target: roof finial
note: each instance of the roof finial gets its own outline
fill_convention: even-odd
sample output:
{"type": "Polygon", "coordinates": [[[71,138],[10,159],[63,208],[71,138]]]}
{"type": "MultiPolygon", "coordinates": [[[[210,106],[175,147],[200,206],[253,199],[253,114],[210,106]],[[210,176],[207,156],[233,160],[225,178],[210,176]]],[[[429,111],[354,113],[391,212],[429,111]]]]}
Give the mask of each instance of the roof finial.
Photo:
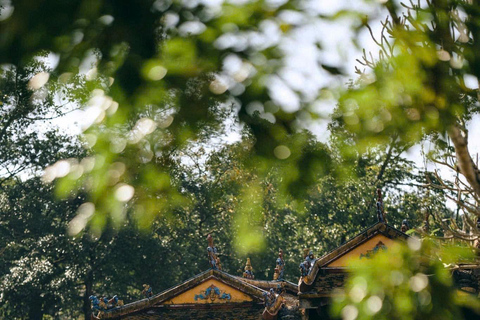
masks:
{"type": "Polygon", "coordinates": [[[250,258],[247,258],[247,261],[244,269],[245,271],[243,273],[243,277],[249,279],[254,279],[253,268],[252,269],[250,258]]]}
{"type": "Polygon", "coordinates": [[[283,250],[281,249],[279,249],[278,257],[276,261],[276,266],[274,270],[273,280],[279,281],[283,281],[284,279],[284,275],[285,263],[283,257],[283,250]]]}
{"type": "Polygon", "coordinates": [[[422,228],[423,232],[427,234],[430,232],[429,218],[430,214],[430,210],[428,205],[429,203],[429,199],[430,193],[428,188],[426,191],[426,192],[423,210],[424,216],[424,222],[422,228]]]}
{"type": "Polygon", "coordinates": [[[379,222],[387,223],[383,204],[382,193],[380,188],[378,188],[377,191],[377,204],[376,202],[377,210],[377,215],[379,222]]]}
{"type": "Polygon", "coordinates": [[[152,288],[151,286],[147,284],[143,284],[143,288],[142,293],[146,298],[148,298],[152,297],[153,293],[152,288]]]}
{"type": "Polygon", "coordinates": [[[404,219],[402,222],[401,230],[403,233],[407,232],[410,228],[409,223],[407,219],[404,219]]]}
{"type": "Polygon", "coordinates": [[[217,270],[221,270],[220,258],[217,255],[217,248],[214,246],[213,241],[213,237],[209,233],[207,237],[208,245],[207,250],[208,258],[211,268],[217,270]]]}
{"type": "Polygon", "coordinates": [[[302,278],[308,276],[313,268],[313,266],[315,263],[315,258],[313,252],[313,251],[308,248],[303,249],[304,256],[304,260],[299,266],[302,278]]]}

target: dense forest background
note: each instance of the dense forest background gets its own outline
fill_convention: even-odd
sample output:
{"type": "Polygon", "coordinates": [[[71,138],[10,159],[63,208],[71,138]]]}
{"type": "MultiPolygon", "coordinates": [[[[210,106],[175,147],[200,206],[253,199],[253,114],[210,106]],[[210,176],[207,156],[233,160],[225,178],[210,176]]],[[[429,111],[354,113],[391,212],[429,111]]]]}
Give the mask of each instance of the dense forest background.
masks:
{"type": "MultiPolygon", "coordinates": [[[[468,150],[468,123],[479,110],[477,91],[480,65],[478,4],[467,1],[431,0],[423,2],[367,1],[352,7],[347,1],[327,7],[315,1],[208,1],[18,0],[0,0],[0,317],[7,319],[89,319],[91,294],[120,296],[126,303],[140,298],[143,283],[151,285],[156,293],[207,269],[206,235],[213,234],[225,272],[240,275],[248,256],[258,279],[271,279],[279,248],[285,253],[287,281],[297,282],[304,247],[312,249],[317,258],[376,222],[376,188],[383,190],[387,222],[398,229],[405,218],[419,236],[478,241],[480,173],[476,159],[468,150]],[[343,44],[361,49],[360,35],[372,36],[377,51],[359,58],[355,80],[342,62],[343,52],[332,53],[326,34],[341,24],[343,44]],[[87,120],[81,124],[81,134],[75,135],[54,125],[80,110],[87,120]],[[425,161],[420,165],[405,158],[408,149],[426,143],[432,147],[419,156],[425,161]],[[320,143],[317,138],[321,121],[329,123],[320,143]],[[432,169],[431,164],[449,169],[449,176],[432,169]]],[[[420,319],[450,306],[446,290],[433,291],[423,313],[408,310],[420,319]]],[[[404,289],[413,305],[421,299],[409,289],[410,280],[422,272],[406,248],[404,289]]],[[[386,301],[397,294],[397,287],[382,291],[386,301]]],[[[403,319],[402,308],[378,313],[388,318],[390,311],[403,319]]],[[[360,308],[349,306],[341,308],[367,317],[360,308]]],[[[434,276],[442,264],[435,259],[434,276]]],[[[383,272],[391,272],[386,258],[383,272]]],[[[372,284],[379,280],[370,274],[372,284]]]]}
{"type": "MultiPolygon", "coordinates": [[[[345,133],[340,126],[330,125],[331,141],[327,144],[320,143],[308,132],[298,132],[296,137],[308,140],[306,147],[321,158],[326,169],[318,171],[313,184],[304,191],[305,201],[300,203],[294,199],[278,200],[282,167],[272,168],[258,186],[255,182],[260,178],[245,167],[243,158],[249,157],[253,143],[248,132],[243,132],[241,141],[229,144],[198,146],[187,148],[169,166],[172,185],[182,197],[182,205],[171,214],[154,219],[147,229],[141,227],[129,211],[121,226],[108,225],[99,237],[87,232],[72,236],[71,221],[79,214],[88,214],[88,204],[84,204],[85,195],[80,194],[74,198],[59,200],[52,185],[35,176],[36,171],[54,160],[47,158],[44,163],[29,164],[27,160],[31,145],[21,147],[15,158],[23,158],[21,166],[30,166],[33,173],[22,176],[13,175],[2,181],[1,224],[2,239],[1,270],[2,313],[4,317],[36,319],[49,318],[76,318],[90,311],[89,295],[94,293],[110,296],[117,294],[127,302],[141,299],[142,284],[149,283],[157,293],[209,268],[206,256],[206,236],[211,233],[219,250],[223,269],[233,275],[241,275],[247,257],[251,258],[256,279],[272,279],[278,250],[283,249],[286,262],[286,279],[296,283],[299,276],[298,264],[303,260],[303,248],[311,248],[317,257],[335,248],[362,230],[377,222],[376,205],[376,189],[381,188],[385,194],[384,203],[389,224],[399,229],[403,219],[408,219],[412,227],[422,228],[425,214],[432,209],[445,218],[455,217],[455,212],[448,210],[443,192],[430,192],[420,187],[425,181],[422,171],[402,156],[405,149],[394,144],[384,148],[374,149],[356,159],[351,168],[355,173],[354,177],[343,176],[341,161],[335,141],[338,133],[345,133]],[[239,246],[235,236],[244,228],[256,228],[263,241],[239,246]],[[253,191],[245,198],[241,191],[250,185],[253,191]],[[252,211],[250,202],[257,202],[261,209],[257,212],[252,211]]],[[[60,158],[87,156],[89,149],[83,148],[80,141],[55,131],[47,134],[41,131],[36,141],[44,142],[34,154],[56,155],[60,158]]],[[[432,230],[440,224],[431,217],[432,230]]],[[[12,133],[13,140],[18,133],[12,133]]]]}

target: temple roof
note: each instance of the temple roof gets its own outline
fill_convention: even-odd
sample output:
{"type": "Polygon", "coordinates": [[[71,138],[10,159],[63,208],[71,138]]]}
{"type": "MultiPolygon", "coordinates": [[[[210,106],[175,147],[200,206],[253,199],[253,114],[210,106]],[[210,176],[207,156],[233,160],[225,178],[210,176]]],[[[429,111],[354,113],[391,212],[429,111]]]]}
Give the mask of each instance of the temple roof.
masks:
{"type": "Polygon", "coordinates": [[[265,280],[249,279],[241,277],[236,276],[235,278],[236,278],[244,282],[248,283],[264,290],[269,290],[270,288],[277,289],[279,285],[283,288],[284,288],[287,293],[295,293],[295,295],[298,291],[297,285],[291,282],[283,280],[284,281],[274,281],[276,280],[271,281],[265,280]]]}
{"type": "Polygon", "coordinates": [[[241,280],[222,271],[210,269],[195,276],[176,286],[166,290],[149,298],[130,303],[107,312],[103,315],[102,319],[113,319],[152,308],[166,306],[175,306],[176,308],[184,306],[189,308],[194,305],[217,304],[239,304],[243,303],[256,304],[263,304],[263,294],[265,291],[241,280]],[[209,287],[219,289],[218,294],[213,301],[208,294],[204,294],[209,287]]]}
{"type": "Polygon", "coordinates": [[[390,239],[395,239],[399,238],[403,239],[407,239],[409,236],[397,229],[382,222],[379,222],[374,225],[366,229],[345,243],[333,250],[324,255],[320,258],[315,261],[315,264],[321,267],[329,265],[332,262],[347,254],[349,252],[363,243],[372,238],[378,234],[381,234],[390,239]]]}
{"type": "Polygon", "coordinates": [[[298,287],[300,292],[306,292],[314,282],[320,269],[345,269],[347,259],[364,256],[367,255],[379,245],[387,247],[392,243],[394,239],[407,239],[409,236],[397,229],[382,222],[378,222],[360,233],[342,245],[324,255],[316,260],[309,275],[300,280],[298,287]]]}

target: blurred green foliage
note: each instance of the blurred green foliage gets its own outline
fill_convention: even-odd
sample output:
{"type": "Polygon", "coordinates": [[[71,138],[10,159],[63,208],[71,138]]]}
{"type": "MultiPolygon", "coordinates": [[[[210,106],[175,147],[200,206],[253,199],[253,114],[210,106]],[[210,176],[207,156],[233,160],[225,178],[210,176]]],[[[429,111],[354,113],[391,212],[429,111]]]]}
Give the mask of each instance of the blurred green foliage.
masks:
{"type": "Polygon", "coordinates": [[[367,68],[356,72],[362,75],[359,79],[340,99],[341,112],[339,118],[357,138],[356,148],[363,150],[372,145],[385,143],[393,136],[407,143],[416,143],[433,133],[445,137],[452,126],[463,126],[479,109],[476,85],[468,82],[469,78],[476,79],[478,75],[478,54],[476,40],[480,31],[477,19],[478,5],[465,1],[452,1],[444,0],[425,3],[387,1],[385,6],[388,11],[388,18],[382,22],[383,28],[381,34],[371,34],[378,45],[379,56],[370,55],[364,51],[363,58],[358,61],[367,68]]]}
{"type": "MultiPolygon", "coordinates": [[[[276,97],[268,85],[274,75],[278,74],[286,64],[286,51],[279,47],[283,39],[294,37],[296,32],[316,19],[301,2],[248,1],[241,4],[227,2],[137,1],[130,2],[77,0],[68,2],[48,0],[33,4],[29,1],[3,4],[5,14],[0,22],[0,63],[21,67],[41,52],[53,53],[58,59],[58,64],[50,72],[50,82],[86,72],[84,87],[90,94],[87,100],[78,95],[77,101],[91,117],[83,132],[92,158],[56,163],[47,169],[45,180],[50,182],[58,177],[57,195],[67,197],[87,189],[87,200],[95,205],[95,212],[89,221],[93,233],[100,234],[109,223],[121,225],[128,211],[133,213],[140,226],[148,227],[154,217],[171,214],[184,200],[172,184],[168,165],[192,144],[203,143],[218,136],[225,119],[221,114],[227,112],[254,136],[250,157],[244,163],[259,176],[266,176],[271,167],[289,165],[283,172],[282,198],[291,195],[302,201],[304,187],[311,185],[318,174],[329,172],[327,155],[314,153],[306,147],[306,140],[293,134],[301,118],[319,116],[309,108],[317,98],[308,98],[293,89],[297,106],[289,107],[276,97]],[[70,173],[65,178],[57,172],[64,167],[70,167],[70,173]],[[254,105],[258,110],[252,113],[254,105]]],[[[337,74],[336,68],[319,64],[315,67],[337,74]]],[[[252,189],[261,188],[258,180],[249,184],[252,189]]],[[[253,212],[259,209],[245,207],[244,213],[253,212]]],[[[249,198],[250,191],[245,189],[242,194],[249,198]]]]}
{"type": "MultiPolygon", "coordinates": [[[[286,265],[286,279],[295,282],[298,276],[298,264],[302,261],[304,248],[309,247],[319,256],[335,248],[363,229],[376,222],[374,204],[375,185],[386,154],[380,151],[359,159],[354,168],[360,178],[338,179],[333,174],[320,177],[307,192],[305,205],[300,207],[294,198],[282,198],[281,167],[272,170],[266,179],[261,179],[245,165],[244,158],[250,156],[252,142],[246,137],[243,141],[214,151],[198,148],[184,154],[191,162],[179,159],[169,165],[172,186],[176,188],[184,201],[169,214],[165,214],[150,221],[148,232],[140,228],[135,214],[127,214],[121,225],[108,224],[99,237],[90,232],[80,232],[72,238],[72,224],[92,214],[90,205],[83,204],[85,195],[64,200],[56,200],[52,184],[45,184],[37,178],[25,181],[14,179],[4,186],[0,208],[1,255],[0,284],[2,292],[0,314],[5,317],[52,317],[56,319],[71,319],[84,314],[88,319],[90,307],[88,296],[92,294],[118,295],[128,302],[138,300],[143,283],[149,283],[157,293],[209,268],[205,255],[206,235],[212,232],[225,271],[240,275],[249,256],[257,279],[272,279],[278,250],[283,248],[286,265]],[[243,211],[253,208],[259,208],[255,216],[243,211]],[[250,190],[250,198],[245,198],[244,191],[250,190]],[[244,188],[253,185],[259,184],[260,188],[244,188]],[[255,206],[244,201],[256,201],[255,206]],[[249,243],[243,247],[238,243],[249,243]]],[[[442,194],[413,194],[406,192],[398,182],[407,177],[408,168],[413,169],[412,164],[401,157],[393,157],[386,167],[384,176],[390,181],[382,181],[388,191],[385,203],[389,222],[398,228],[403,218],[408,217],[412,225],[421,226],[422,217],[418,214],[426,202],[432,203],[429,207],[448,216],[453,214],[445,207],[442,194]]],[[[309,148],[316,150],[328,150],[332,156],[331,167],[337,167],[335,151],[309,137],[309,148]]]]}
{"type": "MultiPolygon", "coordinates": [[[[311,17],[302,2],[284,2],[254,1],[237,4],[226,2],[215,4],[199,2],[188,4],[181,1],[144,1],[124,2],[76,0],[69,3],[47,0],[34,3],[27,1],[3,4],[0,63],[24,69],[38,55],[54,54],[59,64],[47,71],[52,93],[63,80],[81,78],[83,82],[75,84],[78,91],[67,90],[77,104],[82,106],[91,119],[84,127],[84,135],[91,157],[52,164],[46,171],[45,181],[58,179],[57,194],[64,198],[87,190],[87,201],[94,205],[94,215],[87,220],[92,232],[99,235],[110,222],[119,227],[128,214],[134,214],[139,225],[147,228],[155,217],[170,214],[185,201],[174,185],[168,166],[192,145],[206,143],[230,132],[222,127],[226,119],[239,122],[254,139],[250,157],[245,158],[245,165],[260,177],[266,177],[272,168],[282,168],[279,200],[293,196],[300,204],[315,179],[332,171],[328,153],[308,149],[308,140],[297,134],[303,119],[319,117],[312,106],[320,97],[307,99],[293,89],[298,104],[292,107],[277,99],[269,86],[270,81],[284,69],[287,57],[280,46],[282,38],[287,38],[314,19],[335,20],[347,15],[353,19],[356,33],[369,23],[357,13],[344,11],[327,16],[311,17]],[[297,14],[297,23],[289,23],[286,14],[297,14]],[[67,167],[69,175],[58,174],[67,167]]],[[[474,15],[476,6],[465,2],[441,1],[424,7],[414,4],[407,14],[393,1],[384,4],[390,15],[379,44],[381,56],[379,61],[364,59],[373,72],[341,96],[336,118],[352,135],[338,135],[341,156],[348,160],[342,170],[337,170],[338,177],[354,174],[349,165],[359,154],[368,153],[369,148],[388,145],[397,139],[404,150],[429,134],[444,134],[451,125],[468,119],[477,109],[476,94],[465,86],[464,76],[476,74],[476,51],[468,42],[468,33],[455,40],[448,30],[448,23],[455,23],[458,30],[467,27],[473,38],[478,29],[474,19],[462,19],[452,14],[462,9],[467,16],[474,15]],[[432,22],[432,29],[424,29],[432,22]]],[[[328,74],[338,75],[341,69],[336,66],[327,66],[319,62],[318,66],[328,74]]],[[[40,72],[31,70],[32,84],[38,83],[40,72]]],[[[249,188],[259,190],[261,178],[250,183],[249,188]]],[[[245,214],[259,211],[254,207],[241,209],[245,214]]],[[[241,193],[247,198],[253,197],[248,189],[241,193]]],[[[245,201],[250,205],[259,201],[245,201]]]]}
{"type": "MultiPolygon", "coordinates": [[[[448,190],[422,192],[425,178],[415,165],[402,157],[403,152],[428,135],[433,136],[442,151],[452,152],[443,135],[454,125],[463,124],[478,112],[476,91],[466,87],[465,77],[479,75],[477,3],[441,0],[420,7],[414,4],[408,13],[393,0],[377,5],[390,13],[380,45],[382,59],[362,61],[373,69],[342,94],[330,128],[331,139],[327,145],[316,142],[310,134],[301,131],[307,121],[322,117],[315,107],[324,92],[309,98],[297,87],[284,87],[295,97],[293,105],[269,87],[286,66],[288,58],[282,39],[295,38],[301,28],[319,21],[351,18],[355,36],[370,22],[360,12],[345,9],[327,16],[310,12],[307,1],[248,1],[244,3],[222,2],[215,6],[202,1],[20,0],[14,2],[0,1],[0,45],[1,83],[0,154],[2,181],[1,255],[1,316],[40,318],[47,314],[55,318],[77,317],[81,307],[87,319],[90,293],[126,293],[126,300],[136,299],[142,282],[148,282],[159,291],[207,268],[207,262],[199,256],[205,245],[199,240],[214,232],[225,270],[234,273],[241,269],[248,255],[259,279],[270,279],[279,247],[285,251],[287,278],[294,282],[303,247],[309,247],[321,255],[374,222],[374,190],[380,186],[387,195],[385,202],[389,223],[398,227],[405,216],[417,227],[422,224],[424,210],[435,212],[435,219],[453,216],[445,205],[448,190]],[[84,126],[81,142],[56,132],[35,128],[36,121],[63,114],[71,107],[80,107],[90,119],[84,126]],[[234,131],[241,137],[239,143],[225,143],[223,139],[234,131]],[[49,182],[56,181],[55,194],[63,200],[54,200],[49,182]],[[42,183],[35,177],[46,165],[42,183]],[[464,11],[466,20],[454,15],[464,11]],[[449,31],[453,24],[459,35],[449,31]]],[[[434,274],[426,289],[411,292],[410,281],[383,289],[373,279],[372,269],[357,269],[371,295],[350,305],[350,312],[371,312],[380,305],[400,317],[402,311],[413,318],[435,312],[430,306],[440,300],[445,315],[457,315],[459,311],[447,288],[451,285],[439,263],[419,264],[415,253],[399,248],[397,253],[405,267],[403,277],[424,280],[423,274],[434,274]],[[396,305],[395,291],[406,299],[396,305]],[[442,290],[428,291],[431,283],[442,290]]],[[[317,67],[333,78],[342,73],[342,67],[318,63],[317,67]]],[[[400,271],[379,256],[386,272],[400,271]]],[[[430,217],[434,231],[441,222],[430,217]]]]}

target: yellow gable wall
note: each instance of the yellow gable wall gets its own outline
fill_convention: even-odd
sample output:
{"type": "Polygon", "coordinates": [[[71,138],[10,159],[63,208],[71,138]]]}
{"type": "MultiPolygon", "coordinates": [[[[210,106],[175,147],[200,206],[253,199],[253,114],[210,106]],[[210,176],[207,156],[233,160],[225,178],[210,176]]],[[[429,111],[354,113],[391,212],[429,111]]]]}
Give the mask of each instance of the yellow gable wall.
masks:
{"type": "Polygon", "coordinates": [[[367,254],[367,250],[371,250],[381,241],[387,248],[391,246],[395,241],[381,234],[377,234],[377,235],[350,251],[345,254],[339,258],[327,265],[327,267],[346,267],[349,261],[354,259],[356,260],[360,259],[360,254],[367,254]]]}
{"type": "Polygon", "coordinates": [[[191,289],[180,294],[179,295],[168,300],[161,304],[201,304],[236,303],[243,302],[252,301],[252,298],[244,293],[227,285],[222,282],[215,279],[209,279],[204,282],[191,289]],[[220,295],[224,294],[222,293],[230,294],[230,299],[220,299],[217,295],[213,301],[209,298],[205,299],[198,298],[195,301],[195,295],[199,295],[201,294],[205,295],[205,291],[212,285],[220,289],[220,295]]]}

